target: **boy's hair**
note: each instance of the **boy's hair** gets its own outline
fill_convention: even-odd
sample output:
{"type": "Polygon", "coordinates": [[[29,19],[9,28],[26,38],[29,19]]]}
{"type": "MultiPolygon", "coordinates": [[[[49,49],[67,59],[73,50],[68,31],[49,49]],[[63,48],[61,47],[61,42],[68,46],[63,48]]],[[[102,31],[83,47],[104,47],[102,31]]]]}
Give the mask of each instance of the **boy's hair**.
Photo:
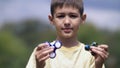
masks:
{"type": "Polygon", "coordinates": [[[50,9],[52,17],[53,16],[56,8],[58,7],[62,8],[64,6],[72,6],[78,9],[81,16],[82,16],[84,11],[83,2],[82,0],[51,0],[51,4],[50,9]]]}

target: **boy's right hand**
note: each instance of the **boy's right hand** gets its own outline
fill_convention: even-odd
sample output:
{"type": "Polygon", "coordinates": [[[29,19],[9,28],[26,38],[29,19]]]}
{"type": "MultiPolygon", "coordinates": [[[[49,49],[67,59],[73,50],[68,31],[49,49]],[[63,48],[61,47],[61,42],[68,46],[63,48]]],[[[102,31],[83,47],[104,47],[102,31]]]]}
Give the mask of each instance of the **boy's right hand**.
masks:
{"type": "Polygon", "coordinates": [[[37,63],[37,68],[41,67],[39,66],[44,66],[45,62],[45,60],[49,58],[51,56],[49,55],[52,51],[53,53],[54,48],[50,47],[48,44],[44,43],[43,43],[39,45],[38,45],[36,50],[35,55],[37,63]]]}

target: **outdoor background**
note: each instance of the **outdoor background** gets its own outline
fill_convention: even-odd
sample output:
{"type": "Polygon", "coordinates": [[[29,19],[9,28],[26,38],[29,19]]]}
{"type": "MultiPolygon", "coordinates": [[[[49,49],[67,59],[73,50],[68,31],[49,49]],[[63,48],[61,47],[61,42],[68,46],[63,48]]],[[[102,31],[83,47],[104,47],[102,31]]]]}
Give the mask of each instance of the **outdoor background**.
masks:
{"type": "MultiPolygon", "coordinates": [[[[47,41],[51,42],[52,41],[56,38],[55,30],[53,26],[49,24],[48,17],[50,5],[50,0],[0,0],[0,68],[25,68],[25,67],[32,52],[35,47],[40,43],[47,41]]],[[[105,63],[107,68],[120,68],[120,43],[120,0],[84,0],[84,6],[86,15],[87,13],[87,18],[86,23],[80,26],[80,28],[78,36],[79,41],[80,41],[86,44],[90,44],[94,41],[98,42],[100,44],[102,43],[107,44],[109,45],[109,49],[110,55],[106,62],[105,63]]]]}

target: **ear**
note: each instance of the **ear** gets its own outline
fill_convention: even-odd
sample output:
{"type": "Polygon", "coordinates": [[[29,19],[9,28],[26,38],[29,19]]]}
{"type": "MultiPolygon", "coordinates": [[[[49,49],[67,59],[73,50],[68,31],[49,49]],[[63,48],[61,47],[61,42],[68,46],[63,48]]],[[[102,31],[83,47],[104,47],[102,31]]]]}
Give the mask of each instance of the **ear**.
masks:
{"type": "Polygon", "coordinates": [[[81,17],[82,23],[83,25],[85,23],[87,15],[85,14],[84,13],[81,17]]]}
{"type": "Polygon", "coordinates": [[[49,17],[50,24],[54,24],[53,21],[53,16],[52,15],[48,15],[48,19],[49,17]]]}

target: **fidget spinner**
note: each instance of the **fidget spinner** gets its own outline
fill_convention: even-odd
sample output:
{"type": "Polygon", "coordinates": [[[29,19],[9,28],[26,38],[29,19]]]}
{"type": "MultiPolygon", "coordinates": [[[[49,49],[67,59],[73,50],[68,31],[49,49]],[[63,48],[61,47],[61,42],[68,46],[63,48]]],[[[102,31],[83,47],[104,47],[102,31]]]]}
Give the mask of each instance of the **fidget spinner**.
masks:
{"type": "Polygon", "coordinates": [[[61,48],[62,44],[60,41],[57,40],[52,42],[51,43],[47,42],[49,45],[50,46],[54,48],[53,52],[50,53],[50,58],[55,58],[56,56],[56,50],[60,48],[61,48]]]}
{"type": "Polygon", "coordinates": [[[90,46],[97,46],[99,44],[97,42],[93,42],[91,45],[87,45],[85,46],[85,50],[89,51],[90,50],[90,46]]]}

